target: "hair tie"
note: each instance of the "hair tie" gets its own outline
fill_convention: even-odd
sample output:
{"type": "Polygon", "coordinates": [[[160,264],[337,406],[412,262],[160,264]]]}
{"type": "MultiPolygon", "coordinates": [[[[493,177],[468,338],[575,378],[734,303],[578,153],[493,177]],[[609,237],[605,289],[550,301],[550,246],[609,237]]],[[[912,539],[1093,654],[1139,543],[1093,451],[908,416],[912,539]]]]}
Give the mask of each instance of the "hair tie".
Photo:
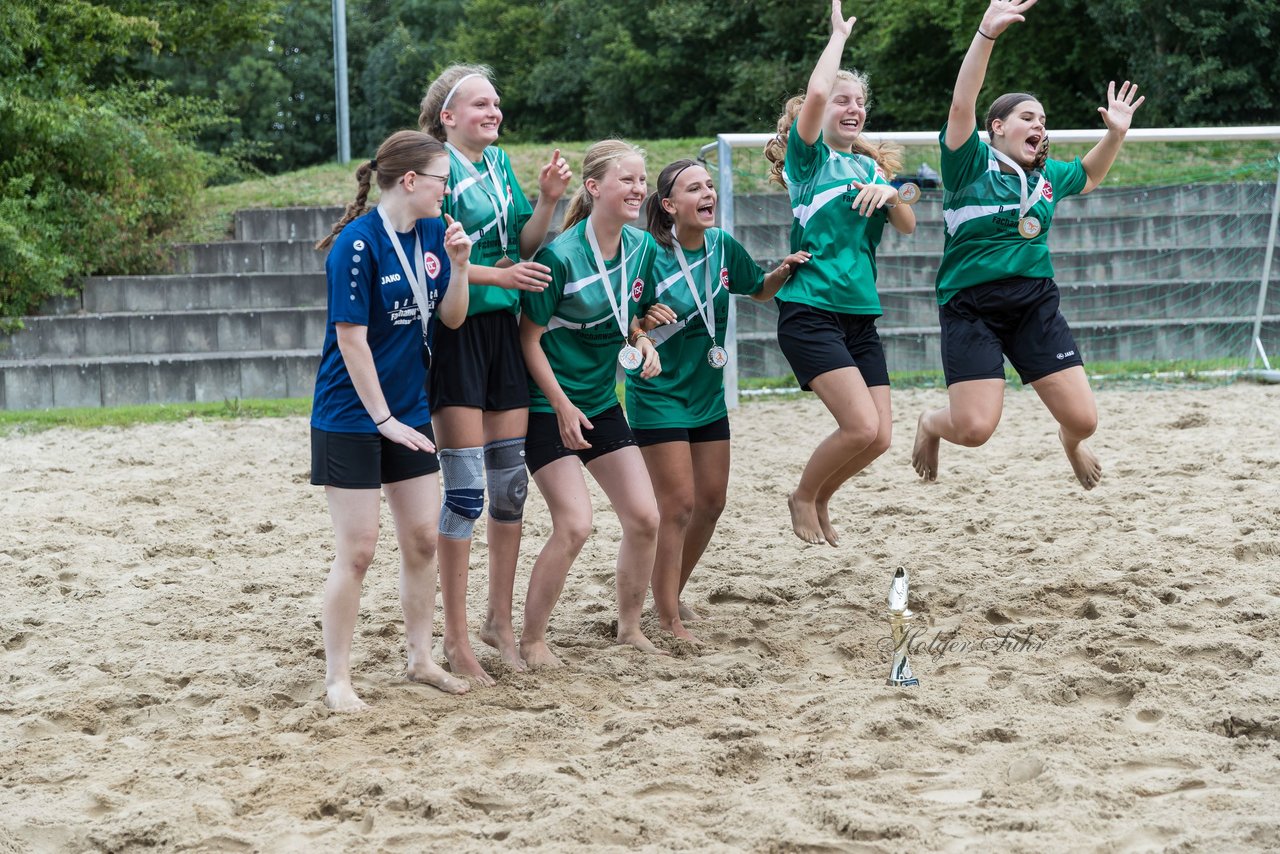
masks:
{"type": "Polygon", "coordinates": [[[693,161],[691,161],[679,169],[672,177],[668,185],[666,192],[660,194],[660,198],[669,198],[672,191],[674,190],[676,181],[680,175],[689,168],[697,164],[693,161]]]}
{"type": "Polygon", "coordinates": [[[442,113],[448,106],[461,84],[470,78],[484,76],[480,74],[473,72],[465,75],[458,79],[448,92],[440,108],[442,113]]]}
{"type": "Polygon", "coordinates": [[[369,167],[371,171],[377,171],[377,163],[376,158],[369,160],[369,167]]]}

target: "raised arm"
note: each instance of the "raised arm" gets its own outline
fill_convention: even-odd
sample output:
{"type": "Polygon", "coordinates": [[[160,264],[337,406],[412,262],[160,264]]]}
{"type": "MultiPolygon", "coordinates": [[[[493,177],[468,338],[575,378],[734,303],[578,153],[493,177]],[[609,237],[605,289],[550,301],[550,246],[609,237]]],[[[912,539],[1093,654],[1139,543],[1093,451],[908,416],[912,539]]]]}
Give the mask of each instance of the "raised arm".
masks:
{"type": "Polygon", "coordinates": [[[829,40],[813,69],[807,86],[805,100],[793,129],[806,144],[813,145],[821,132],[825,109],[839,69],[845,44],[857,17],[843,18],[840,0],[832,0],[831,22],[832,32],[829,40]]]}
{"type": "Polygon", "coordinates": [[[1107,127],[1106,135],[1081,160],[1088,178],[1082,194],[1090,192],[1102,183],[1114,162],[1131,124],[1133,114],[1145,100],[1145,96],[1135,98],[1139,87],[1125,80],[1117,96],[1114,81],[1110,81],[1108,87],[1108,106],[1098,108],[1107,127]]]}
{"type": "Polygon", "coordinates": [[[572,178],[572,173],[565,159],[558,148],[553,151],[549,161],[541,169],[539,175],[539,194],[533,213],[520,233],[520,253],[522,258],[531,259],[536,253],[544,241],[557,203],[563,196],[572,178]]]}
{"type": "Polygon", "coordinates": [[[437,309],[437,315],[442,323],[452,329],[457,329],[465,321],[469,306],[469,259],[472,243],[461,223],[454,221],[452,217],[445,213],[444,218],[447,227],[444,237],[444,247],[450,261],[450,281],[437,309]]]}
{"type": "Polygon", "coordinates": [[[951,151],[960,148],[973,132],[977,124],[977,99],[984,82],[986,71],[995,41],[1012,23],[1025,21],[1024,12],[1034,6],[1037,0],[991,0],[964,58],[957,79],[949,112],[945,143],[951,151]]]}

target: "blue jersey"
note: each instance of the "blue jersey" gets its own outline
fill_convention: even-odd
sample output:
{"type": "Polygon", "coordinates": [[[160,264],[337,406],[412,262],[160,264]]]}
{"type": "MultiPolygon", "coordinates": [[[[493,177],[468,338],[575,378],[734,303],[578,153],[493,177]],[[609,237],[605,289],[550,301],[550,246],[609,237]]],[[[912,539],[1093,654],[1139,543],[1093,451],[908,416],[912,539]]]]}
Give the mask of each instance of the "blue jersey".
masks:
{"type": "MultiPolygon", "coordinates": [[[[326,261],[328,289],[327,328],[315,386],[311,426],[330,432],[377,433],[377,429],[356,392],[337,343],[336,322],[367,326],[367,338],[381,388],[392,415],[405,424],[417,427],[431,420],[425,389],[426,371],[424,342],[419,309],[410,283],[376,209],[348,223],[334,241],[326,261]]],[[[435,308],[447,287],[452,268],[442,245],[445,227],[441,219],[420,219],[415,226],[416,235],[420,237],[433,327],[435,308]]],[[[415,233],[398,234],[405,256],[414,264],[415,233]]]]}

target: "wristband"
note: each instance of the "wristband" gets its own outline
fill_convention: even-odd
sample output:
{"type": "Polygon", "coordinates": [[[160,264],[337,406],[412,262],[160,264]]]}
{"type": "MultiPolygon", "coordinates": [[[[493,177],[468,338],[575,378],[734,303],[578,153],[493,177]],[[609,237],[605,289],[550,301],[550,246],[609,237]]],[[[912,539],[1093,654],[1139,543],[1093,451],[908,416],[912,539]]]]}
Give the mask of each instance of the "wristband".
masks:
{"type": "Polygon", "coordinates": [[[634,347],[642,338],[649,340],[652,344],[653,339],[649,334],[639,329],[633,336],[631,342],[634,347]]]}
{"type": "Polygon", "coordinates": [[[994,42],[996,39],[993,37],[988,35],[984,32],[983,32],[980,27],[977,29],[977,33],[983,37],[994,42]]]}
{"type": "Polygon", "coordinates": [[[375,427],[379,427],[384,424],[388,422],[393,417],[390,413],[385,418],[380,421],[375,421],[375,427]]]}

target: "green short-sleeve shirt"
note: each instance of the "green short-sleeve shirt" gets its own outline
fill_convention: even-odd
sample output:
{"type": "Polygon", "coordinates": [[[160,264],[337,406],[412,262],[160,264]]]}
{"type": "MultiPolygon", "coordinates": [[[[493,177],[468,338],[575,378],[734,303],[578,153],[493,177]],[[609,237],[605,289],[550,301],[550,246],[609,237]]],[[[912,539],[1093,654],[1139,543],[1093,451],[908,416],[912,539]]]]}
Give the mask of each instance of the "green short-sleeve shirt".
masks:
{"type": "MultiPolygon", "coordinates": [[[[494,199],[506,199],[507,246],[505,256],[514,262],[520,261],[519,234],[532,214],[533,208],[521,190],[507,154],[500,148],[491,145],[484,150],[482,162],[469,164],[450,151],[450,193],[444,198],[443,211],[462,223],[473,243],[470,260],[473,265],[495,266],[504,255],[497,223],[497,212],[494,199]],[[490,172],[502,186],[494,188],[490,172]]],[[[517,313],[521,296],[518,291],[487,285],[470,285],[468,316],[500,310],[517,313]]]]}
{"type": "Polygon", "coordinates": [[[819,137],[813,145],[806,144],[794,127],[788,137],[784,168],[793,215],[790,242],[791,251],[807,250],[813,258],[799,268],[778,294],[778,299],[847,314],[880,315],[881,306],[876,287],[876,251],[888,216],[884,207],[867,218],[851,208],[858,191],[853,183],[887,183],[874,160],[864,155],[833,151],[819,137]]]}
{"type": "MultiPolygon", "coordinates": [[[[561,387],[571,402],[589,418],[618,404],[615,382],[619,350],[626,344],[597,268],[594,255],[585,233],[589,220],[583,220],[564,232],[538,253],[535,260],[551,269],[552,282],[541,292],[523,291],[521,299],[522,312],[533,322],[546,328],[540,344],[561,387]]],[[[620,255],[604,261],[614,301],[625,300],[627,325],[654,303],[653,265],[657,244],[648,233],[631,226],[623,226],[620,255]],[[628,282],[620,280],[624,259],[628,282]]],[[[553,413],[552,405],[530,377],[531,411],[553,413]]]]}
{"type": "Polygon", "coordinates": [[[952,152],[946,145],[946,125],[940,133],[945,237],[943,254],[936,280],[938,304],[943,304],[964,288],[1012,277],[1052,278],[1054,273],[1047,239],[1057,203],[1067,196],[1081,193],[1088,179],[1079,157],[1069,162],[1048,159],[1041,170],[1027,174],[1028,196],[1034,195],[1040,182],[1044,182],[1043,195],[1027,212],[1038,219],[1042,228],[1033,239],[1023,238],[1018,230],[1021,185],[1017,174],[1003,171],[988,145],[979,138],[976,128],[964,144],[952,152]]]}
{"type": "Polygon", "coordinates": [[[723,346],[731,294],[752,295],[762,290],[765,273],[735,239],[716,227],[706,232],[706,250],[684,251],[700,303],[706,304],[706,273],[710,271],[716,335],[713,341],[673,249],[658,247],[653,270],[656,300],[674,310],[678,321],[659,327],[651,333],[663,364],[660,376],[643,380],[637,372],[626,375],[627,418],[632,426],[642,429],[673,427],[693,428],[707,425],[728,415],[724,397],[724,370],[713,367],[706,356],[713,345],[723,346]]]}

